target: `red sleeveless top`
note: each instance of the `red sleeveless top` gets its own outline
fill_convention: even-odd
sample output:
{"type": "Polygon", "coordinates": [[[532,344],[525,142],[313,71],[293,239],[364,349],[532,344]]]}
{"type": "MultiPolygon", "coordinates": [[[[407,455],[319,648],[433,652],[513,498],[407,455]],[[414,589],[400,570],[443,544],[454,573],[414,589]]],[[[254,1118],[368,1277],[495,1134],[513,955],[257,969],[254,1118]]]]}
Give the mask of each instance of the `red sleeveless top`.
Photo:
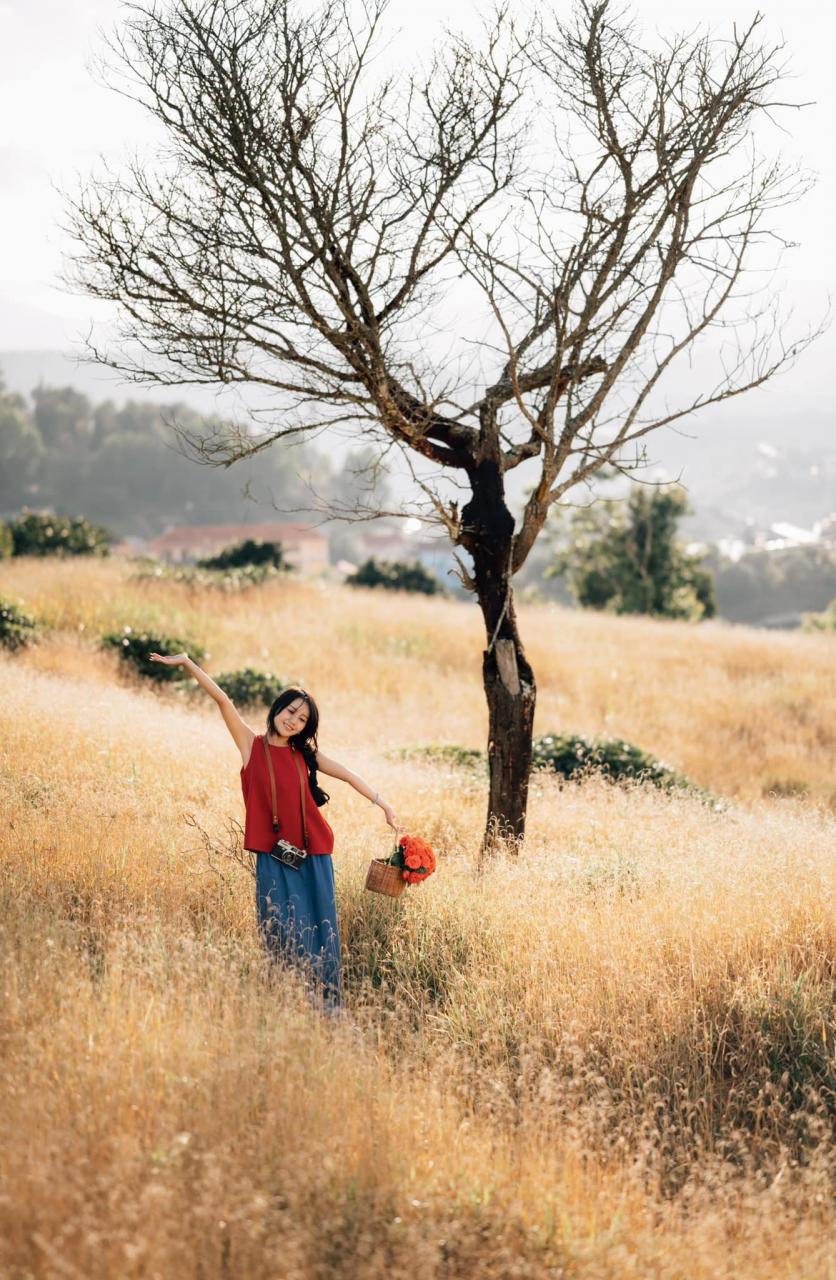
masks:
{"type": "Polygon", "coordinates": [[[313,856],[333,853],[334,835],[315,802],[310,790],[308,771],[303,756],[292,748],[269,745],[276,783],[277,812],[280,826],[278,833],[273,833],[269,774],[262,739],[257,736],[253,742],[249,761],[241,770],[241,781],[246,810],[244,845],[248,851],[268,853],[277,838],[284,838],[300,848],[304,847],[299,774],[293,756],[297,756],[304,778],[305,810],[308,833],[308,853],[313,856]]]}

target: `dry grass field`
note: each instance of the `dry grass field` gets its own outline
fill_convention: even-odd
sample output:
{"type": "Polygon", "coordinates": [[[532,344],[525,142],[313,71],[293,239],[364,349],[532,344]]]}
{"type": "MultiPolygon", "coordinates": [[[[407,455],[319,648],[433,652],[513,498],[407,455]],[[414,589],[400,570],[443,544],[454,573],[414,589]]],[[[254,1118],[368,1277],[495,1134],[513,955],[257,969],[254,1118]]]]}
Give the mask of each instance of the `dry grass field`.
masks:
{"type": "Polygon", "coordinates": [[[0,1276],[14,1280],[85,1276],[140,1280],[347,1280],[559,1277],[580,1280],[833,1280],[836,967],[836,681],[832,638],[605,618],[532,605],[520,613],[539,684],[537,729],[619,734],[660,756],[727,803],[713,807],[694,796],[536,776],[527,841],[519,857],[476,863],[487,789],[479,773],[399,756],[399,748],[439,743],[482,746],[485,718],[479,679],[480,623],[474,606],[282,581],[232,595],[169,581],[137,581],[126,563],[11,562],[1,566],[0,594],[20,599],[48,628],[37,647],[0,661],[1,908],[0,1276]],[[364,866],[390,845],[382,815],[338,782],[331,787],[347,1010],[342,1020],[323,1020],[290,975],[267,971],[256,939],[252,879],[235,858],[227,821],[241,812],[236,753],[214,708],[187,692],[142,686],[96,645],[100,633],[127,623],[188,635],[208,646],[210,671],[253,665],[304,680],[321,702],[321,747],[362,773],[440,853],[439,874],[395,903],[363,893],[364,866]]]}

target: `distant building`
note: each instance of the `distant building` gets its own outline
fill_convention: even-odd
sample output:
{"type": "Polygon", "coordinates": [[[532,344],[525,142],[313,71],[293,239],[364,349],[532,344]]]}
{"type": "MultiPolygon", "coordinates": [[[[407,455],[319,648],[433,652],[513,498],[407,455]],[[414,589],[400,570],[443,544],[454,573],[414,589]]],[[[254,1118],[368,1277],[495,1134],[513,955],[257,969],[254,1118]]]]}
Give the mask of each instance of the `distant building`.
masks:
{"type": "Polygon", "coordinates": [[[803,528],[788,522],[779,521],[771,524],[768,535],[763,544],[767,551],[777,551],[815,544],[818,540],[817,533],[813,530],[803,528]]]}
{"type": "Polygon", "coordinates": [[[242,525],[217,525],[173,526],[147,543],[146,553],[174,563],[191,562],[218,554],[222,550],[248,539],[264,542],[280,542],[291,565],[305,576],[325,571],[329,564],[328,538],[322,533],[301,524],[283,523],[263,523],[242,525]]]}
{"type": "Polygon", "coordinates": [[[750,549],[749,545],[740,538],[725,537],[719,539],[715,544],[721,556],[734,562],[739,561],[746,553],[750,549]]]}
{"type": "Polygon", "coordinates": [[[368,556],[380,560],[413,562],[418,559],[422,551],[426,551],[428,547],[425,540],[404,534],[401,530],[390,527],[383,526],[368,529],[360,540],[361,547],[368,556]]]}

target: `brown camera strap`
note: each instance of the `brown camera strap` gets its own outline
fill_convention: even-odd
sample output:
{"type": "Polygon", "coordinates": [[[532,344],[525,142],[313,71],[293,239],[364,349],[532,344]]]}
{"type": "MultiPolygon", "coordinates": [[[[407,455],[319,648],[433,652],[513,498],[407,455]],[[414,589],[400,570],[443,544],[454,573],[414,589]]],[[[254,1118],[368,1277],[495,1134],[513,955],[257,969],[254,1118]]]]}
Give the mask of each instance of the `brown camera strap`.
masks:
{"type": "MultiPolygon", "coordinates": [[[[277,796],[274,769],[267,735],[265,734],[262,739],[267,762],[270,784],[272,815],[272,823],[274,832],[279,831],[279,823],[277,809],[277,796]]],[[[300,798],[303,835],[303,847],[307,852],[308,844],[308,834],[307,830],[304,776],[297,752],[292,746],[290,748],[300,782],[300,798]]]]}

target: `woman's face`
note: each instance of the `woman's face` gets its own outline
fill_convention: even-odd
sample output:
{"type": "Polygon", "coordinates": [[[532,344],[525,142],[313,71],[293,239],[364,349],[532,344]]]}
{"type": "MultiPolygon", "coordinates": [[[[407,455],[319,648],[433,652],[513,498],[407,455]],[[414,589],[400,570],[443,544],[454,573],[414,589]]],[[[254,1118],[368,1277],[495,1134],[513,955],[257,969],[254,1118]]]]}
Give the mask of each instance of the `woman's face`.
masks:
{"type": "Polygon", "coordinates": [[[303,698],[299,697],[295,699],[275,715],[273,720],[274,730],[277,735],[284,738],[289,738],[301,732],[309,720],[309,707],[303,698]]]}

